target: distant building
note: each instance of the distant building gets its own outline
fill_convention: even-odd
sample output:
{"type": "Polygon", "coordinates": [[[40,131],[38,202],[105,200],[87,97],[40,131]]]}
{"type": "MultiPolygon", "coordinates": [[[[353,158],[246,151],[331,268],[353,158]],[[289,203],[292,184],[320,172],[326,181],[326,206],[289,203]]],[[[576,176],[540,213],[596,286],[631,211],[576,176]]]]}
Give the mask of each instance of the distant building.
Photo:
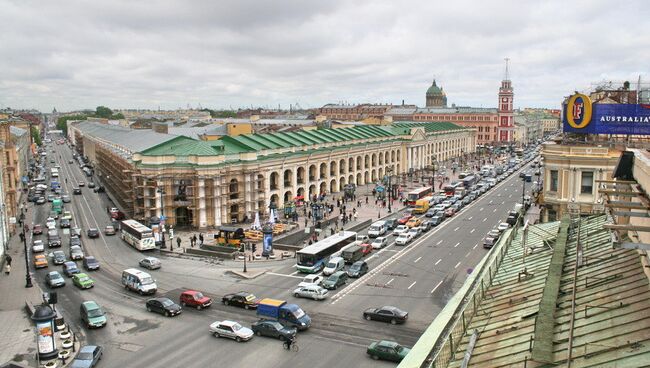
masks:
{"type": "Polygon", "coordinates": [[[359,104],[355,105],[335,104],[326,104],[320,110],[320,114],[331,120],[361,120],[372,117],[382,118],[386,113],[386,112],[392,108],[392,105],[386,104],[359,104]]]}
{"type": "Polygon", "coordinates": [[[425,107],[447,107],[447,98],[445,93],[442,88],[437,86],[435,78],[432,84],[428,89],[425,95],[426,101],[425,107]]]}

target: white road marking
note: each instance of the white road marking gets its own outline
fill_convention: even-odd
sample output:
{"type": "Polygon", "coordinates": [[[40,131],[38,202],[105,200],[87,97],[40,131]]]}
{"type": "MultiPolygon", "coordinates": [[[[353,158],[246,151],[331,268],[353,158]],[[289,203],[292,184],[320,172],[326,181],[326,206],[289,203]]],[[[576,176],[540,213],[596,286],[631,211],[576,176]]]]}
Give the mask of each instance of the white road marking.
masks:
{"type": "Polygon", "coordinates": [[[373,259],[374,258],[378,256],[377,254],[370,256],[367,260],[373,259]]]}
{"type": "Polygon", "coordinates": [[[304,277],[290,275],[278,273],[270,272],[266,272],[266,274],[271,275],[284,277],[293,278],[301,279],[304,277]]]}
{"type": "Polygon", "coordinates": [[[457,269],[455,268],[459,268],[458,267],[461,263],[462,262],[458,262],[454,268],[457,269]]]}
{"type": "Polygon", "coordinates": [[[473,233],[475,230],[475,228],[471,230],[470,233],[473,233]]]}
{"type": "Polygon", "coordinates": [[[482,206],[479,210],[479,211],[483,211],[484,208],[482,206]]]}
{"type": "Polygon", "coordinates": [[[469,252],[465,255],[466,259],[470,254],[470,252],[469,252]]]}
{"type": "Polygon", "coordinates": [[[492,211],[495,212],[497,211],[497,208],[496,208],[492,211]]]}
{"type": "Polygon", "coordinates": [[[408,288],[409,290],[415,285],[417,281],[414,281],[408,288]]]}
{"type": "Polygon", "coordinates": [[[394,278],[390,279],[386,284],[387,285],[389,285],[393,280],[394,282],[394,278]]]}
{"type": "Polygon", "coordinates": [[[509,198],[512,198],[512,193],[510,196],[509,194],[509,198]]]}
{"type": "Polygon", "coordinates": [[[458,247],[459,244],[460,246],[460,242],[459,242],[455,244],[454,247],[454,248],[458,247]]]}
{"type": "Polygon", "coordinates": [[[299,273],[300,273],[300,271],[296,271],[292,273],[291,274],[291,275],[295,275],[299,273]]]}
{"type": "Polygon", "coordinates": [[[434,266],[439,264],[442,260],[443,259],[439,259],[434,265],[434,266]]]}
{"type": "Polygon", "coordinates": [[[491,200],[487,203],[490,204],[494,203],[493,202],[493,200],[491,200]]]}
{"type": "Polygon", "coordinates": [[[416,263],[423,257],[419,257],[413,262],[416,263]]]}
{"type": "Polygon", "coordinates": [[[471,221],[473,217],[469,217],[468,220],[471,221]]]}
{"type": "Polygon", "coordinates": [[[436,244],[436,245],[440,245],[441,244],[443,240],[439,240],[436,244]]]}
{"type": "Polygon", "coordinates": [[[453,230],[456,232],[459,228],[460,227],[457,227],[453,230]]]}
{"type": "Polygon", "coordinates": [[[488,218],[485,218],[481,221],[485,222],[487,219],[488,218]]]}
{"type": "Polygon", "coordinates": [[[476,249],[479,244],[478,242],[476,245],[475,243],[475,246],[471,249],[476,249]]]}
{"type": "Polygon", "coordinates": [[[437,288],[442,284],[443,280],[441,280],[431,291],[430,293],[434,293],[437,288]]]}

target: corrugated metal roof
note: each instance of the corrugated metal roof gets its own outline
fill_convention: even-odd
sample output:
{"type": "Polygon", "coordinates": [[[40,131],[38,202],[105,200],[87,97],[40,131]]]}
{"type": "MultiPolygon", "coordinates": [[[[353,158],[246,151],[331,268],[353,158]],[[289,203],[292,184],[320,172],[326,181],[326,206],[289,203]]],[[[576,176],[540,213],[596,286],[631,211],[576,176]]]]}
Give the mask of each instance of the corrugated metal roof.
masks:
{"type": "Polygon", "coordinates": [[[75,127],[82,131],[84,135],[96,137],[115,144],[122,147],[132,153],[139,152],[176,138],[176,136],[162,133],[155,132],[151,130],[134,130],[126,127],[103,124],[96,122],[81,121],[83,122],[75,123],[75,127]]]}
{"type": "Polygon", "coordinates": [[[464,129],[468,129],[450,122],[397,122],[391,124],[391,126],[403,128],[409,128],[424,127],[426,132],[435,132],[442,131],[464,129]]]}
{"type": "Polygon", "coordinates": [[[183,136],[178,136],[171,140],[162,143],[141,152],[142,155],[149,156],[162,156],[166,155],[185,156],[211,156],[223,153],[222,152],[220,145],[211,144],[205,141],[199,141],[183,136]]]}
{"type": "MultiPolygon", "coordinates": [[[[522,230],[513,242],[481,304],[480,312],[473,317],[449,367],[460,367],[471,333],[478,329],[479,336],[469,361],[469,367],[523,367],[525,360],[528,367],[565,366],[567,358],[574,282],[573,278],[577,255],[577,230],[569,232],[564,260],[555,275],[548,275],[554,250],[543,244],[542,238],[549,232],[557,234],[558,222],[535,225],[528,233],[527,244],[533,248],[523,263],[522,230]],[[535,341],[536,320],[545,316],[552,317],[550,341],[535,341]],[[550,363],[532,361],[531,349],[550,342],[550,363]],[[542,295],[550,276],[559,277],[559,292],[555,295],[542,295]],[[553,297],[551,310],[540,304],[543,298],[553,297]],[[519,273],[525,268],[532,276],[518,281],[519,273]]],[[[577,271],[572,358],[572,367],[645,367],[650,361],[650,295],[648,278],[645,274],[637,250],[612,249],[609,231],[601,227],[607,220],[605,215],[583,218],[580,227],[580,241],[582,249],[582,264],[577,271]]]]}
{"type": "Polygon", "coordinates": [[[488,108],[466,107],[446,107],[448,108],[440,107],[426,107],[424,108],[418,108],[415,113],[418,114],[428,114],[432,113],[437,114],[449,114],[468,113],[487,114],[485,113],[496,114],[497,112],[497,108],[488,108]]]}

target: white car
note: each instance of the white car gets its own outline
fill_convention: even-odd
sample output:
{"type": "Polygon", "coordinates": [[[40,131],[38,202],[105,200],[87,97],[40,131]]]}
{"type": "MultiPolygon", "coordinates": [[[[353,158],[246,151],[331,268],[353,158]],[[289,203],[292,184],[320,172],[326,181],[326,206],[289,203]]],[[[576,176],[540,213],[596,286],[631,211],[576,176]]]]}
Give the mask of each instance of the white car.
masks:
{"type": "Polygon", "coordinates": [[[450,200],[446,200],[441,203],[441,204],[444,208],[445,209],[451,206],[452,202],[450,200]]]}
{"type": "Polygon", "coordinates": [[[44,244],[42,240],[34,240],[33,242],[32,249],[33,253],[43,252],[44,250],[44,244]]]}
{"type": "Polygon", "coordinates": [[[224,321],[217,321],[211,324],[209,330],[215,337],[225,337],[233,339],[238,342],[251,340],[254,334],[252,330],[243,326],[237,322],[226,320],[224,321]]]}
{"type": "Polygon", "coordinates": [[[509,224],[504,222],[498,225],[497,230],[500,232],[502,232],[508,229],[509,228],[509,224]]]}
{"type": "Polygon", "coordinates": [[[298,286],[301,287],[313,286],[317,286],[320,285],[324,278],[320,275],[315,274],[312,274],[305,276],[298,286]]]}
{"type": "Polygon", "coordinates": [[[398,236],[395,242],[397,246],[398,245],[405,245],[409,243],[412,239],[412,237],[411,233],[403,233],[398,236]]]}
{"type": "Polygon", "coordinates": [[[300,287],[294,290],[292,294],[296,297],[308,298],[316,300],[324,300],[327,296],[328,290],[320,286],[316,285],[312,285],[310,286],[300,287]]]}
{"type": "Polygon", "coordinates": [[[438,204],[434,206],[433,209],[436,212],[441,212],[445,210],[446,209],[445,205],[441,204],[438,204]]]}
{"type": "Polygon", "coordinates": [[[70,247],[70,256],[72,260],[81,260],[84,258],[84,254],[80,246],[75,245],[70,247]]]}
{"type": "Polygon", "coordinates": [[[393,231],[393,235],[398,236],[402,234],[407,232],[409,229],[409,227],[405,225],[398,225],[393,231]]]}
{"type": "Polygon", "coordinates": [[[372,248],[376,249],[380,249],[388,245],[388,239],[385,237],[376,237],[371,244],[372,248]]]}
{"type": "Polygon", "coordinates": [[[56,220],[54,218],[50,217],[46,220],[46,225],[48,229],[55,229],[56,227],[56,220]]]}
{"type": "Polygon", "coordinates": [[[410,229],[406,234],[411,236],[411,239],[415,239],[417,237],[421,234],[421,230],[419,226],[418,227],[414,227],[410,229]]]}

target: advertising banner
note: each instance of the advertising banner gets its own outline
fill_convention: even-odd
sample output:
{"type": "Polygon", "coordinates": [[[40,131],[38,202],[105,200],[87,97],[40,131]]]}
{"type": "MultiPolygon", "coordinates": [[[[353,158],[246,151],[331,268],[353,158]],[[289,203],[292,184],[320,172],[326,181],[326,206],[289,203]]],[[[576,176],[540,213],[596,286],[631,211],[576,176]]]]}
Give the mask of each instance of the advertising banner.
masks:
{"type": "Polygon", "coordinates": [[[563,132],[586,134],[611,134],[634,135],[650,135],[650,105],[638,104],[593,104],[588,96],[581,94],[575,94],[569,98],[568,102],[563,108],[563,132]]]}
{"type": "Polygon", "coordinates": [[[262,255],[265,256],[270,255],[272,252],[272,241],[273,233],[271,232],[264,232],[263,237],[263,251],[262,255]]]}
{"type": "Polygon", "coordinates": [[[54,338],[53,336],[52,319],[47,321],[43,321],[36,324],[37,333],[37,337],[38,353],[45,354],[53,352],[55,348],[54,338]]]}

